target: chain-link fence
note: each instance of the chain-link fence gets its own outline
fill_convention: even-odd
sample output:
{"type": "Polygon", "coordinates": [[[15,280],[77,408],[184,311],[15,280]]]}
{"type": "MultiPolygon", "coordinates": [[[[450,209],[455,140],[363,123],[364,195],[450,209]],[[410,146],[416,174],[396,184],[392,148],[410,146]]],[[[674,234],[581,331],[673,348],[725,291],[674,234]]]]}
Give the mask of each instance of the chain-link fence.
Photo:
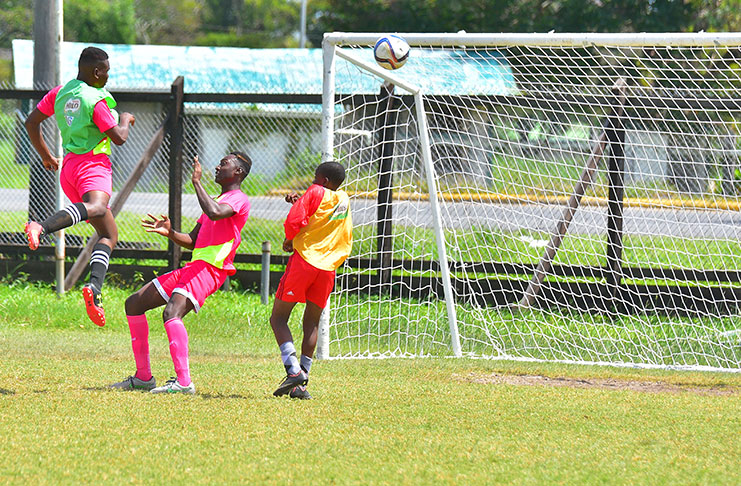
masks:
{"type": "MultiPolygon", "coordinates": [[[[116,218],[119,230],[119,249],[138,250],[124,253],[137,259],[148,258],[146,251],[167,250],[167,239],[144,232],[139,221],[148,214],[169,214],[170,180],[173,163],[182,163],[181,230],[190,231],[201,212],[190,179],[193,156],[198,155],[204,171],[203,182],[208,192],[216,197],[220,187],[213,181],[214,169],[224,155],[232,151],[245,151],[253,160],[252,171],[241,187],[250,197],[252,204],[250,218],[243,231],[243,242],[237,254],[261,254],[262,241],[271,241],[273,248],[279,251],[283,237],[282,223],[289,209],[282,196],[289,190],[304,191],[313,179],[314,169],[320,161],[321,121],[321,96],[300,99],[292,95],[236,95],[232,97],[221,95],[202,95],[191,103],[185,93],[182,118],[175,120],[171,116],[175,98],[168,92],[114,92],[118,112],[132,112],[137,119],[125,145],[113,147],[113,203],[159,129],[164,123],[166,136],[116,218]],[[173,135],[182,132],[181,152],[173,153],[173,135]],[[176,130],[175,123],[181,123],[181,130],[176,130]]],[[[0,245],[7,248],[26,246],[23,227],[29,216],[46,217],[56,211],[57,177],[43,168],[38,155],[30,143],[23,123],[44,91],[0,89],[0,234],[0,245]]],[[[72,255],[95,232],[91,226],[83,223],[66,230],[66,243],[72,255]]],[[[43,122],[45,138],[54,153],[56,128],[52,119],[43,122]]],[[[49,238],[41,243],[48,248],[54,242],[49,238]]]]}

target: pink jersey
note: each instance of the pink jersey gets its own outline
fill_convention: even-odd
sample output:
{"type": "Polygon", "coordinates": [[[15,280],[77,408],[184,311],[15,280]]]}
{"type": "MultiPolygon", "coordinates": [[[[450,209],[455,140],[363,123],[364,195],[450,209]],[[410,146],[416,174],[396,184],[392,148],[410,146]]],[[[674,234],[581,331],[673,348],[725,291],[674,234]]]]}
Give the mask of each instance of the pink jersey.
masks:
{"type": "Polygon", "coordinates": [[[193,252],[192,260],[202,260],[214,266],[228,271],[230,276],[237,271],[233,265],[234,256],[241,242],[241,232],[249,216],[250,204],[248,197],[240,190],[233,190],[220,195],[216,200],[219,204],[228,204],[234,211],[233,215],[218,221],[213,221],[204,214],[201,215],[197,222],[201,225],[193,252]]]}
{"type": "MultiPolygon", "coordinates": [[[[95,104],[92,121],[101,132],[104,133],[117,125],[116,119],[104,99],[95,104]]],[[[54,107],[57,94],[63,86],[57,86],[48,92],[37,105],[38,110],[48,116],[53,116],[55,112],[54,107]]],[[[105,154],[93,154],[92,151],[84,154],[77,154],[70,152],[65,155],[65,162],[79,159],[87,161],[107,161],[109,157],[105,154]]]]}

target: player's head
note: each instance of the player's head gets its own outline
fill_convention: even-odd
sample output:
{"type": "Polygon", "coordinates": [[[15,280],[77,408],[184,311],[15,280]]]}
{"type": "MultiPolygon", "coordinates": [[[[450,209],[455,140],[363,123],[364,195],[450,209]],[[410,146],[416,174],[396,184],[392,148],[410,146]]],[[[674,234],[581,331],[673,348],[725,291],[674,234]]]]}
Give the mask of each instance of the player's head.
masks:
{"type": "Polygon", "coordinates": [[[215,170],[215,181],[223,186],[224,185],[235,182],[240,184],[251,171],[252,163],[251,159],[245,153],[238,151],[234,151],[225,156],[218,165],[215,170]]]}
{"type": "Polygon", "coordinates": [[[314,183],[320,185],[332,190],[336,190],[344,181],[345,177],[345,170],[343,166],[336,162],[325,162],[316,167],[314,183]]]}
{"type": "Polygon", "coordinates": [[[90,85],[99,88],[104,87],[108,80],[109,63],[107,54],[104,50],[91,46],[84,49],[81,54],[78,63],[78,78],[90,85]]]}

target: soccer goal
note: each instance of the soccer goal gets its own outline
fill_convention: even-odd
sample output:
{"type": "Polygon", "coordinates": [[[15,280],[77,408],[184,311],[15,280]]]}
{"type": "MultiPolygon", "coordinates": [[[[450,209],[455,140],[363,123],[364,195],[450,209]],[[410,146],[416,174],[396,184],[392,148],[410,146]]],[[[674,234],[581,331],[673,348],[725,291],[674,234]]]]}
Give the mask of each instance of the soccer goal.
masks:
{"type": "Polygon", "coordinates": [[[332,33],[324,37],[323,158],[344,163],[348,176],[343,188],[351,195],[355,241],[352,256],[339,271],[321,347],[322,357],[398,357],[457,356],[690,369],[741,371],[741,138],[741,34],[399,34],[412,46],[408,62],[399,70],[387,71],[374,62],[372,46],[382,34],[332,33]]]}

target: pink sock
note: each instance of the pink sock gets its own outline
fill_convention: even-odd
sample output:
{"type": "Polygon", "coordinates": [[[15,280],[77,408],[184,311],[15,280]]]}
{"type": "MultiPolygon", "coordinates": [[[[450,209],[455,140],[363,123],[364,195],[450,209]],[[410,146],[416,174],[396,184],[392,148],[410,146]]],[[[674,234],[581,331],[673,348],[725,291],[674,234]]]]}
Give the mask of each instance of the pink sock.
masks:
{"type": "Polygon", "coordinates": [[[174,365],[177,376],[178,383],[182,386],[188,386],[191,382],[189,371],[188,350],[188,337],[187,332],[181,319],[177,318],[173,318],[163,323],[168,337],[170,352],[174,365]]]}
{"type": "Polygon", "coordinates": [[[135,377],[142,380],[147,381],[152,378],[150,363],[149,347],[148,340],[149,332],[148,323],[145,315],[130,316],[126,315],[131,335],[132,345],[136,366],[136,372],[135,377]]]}

